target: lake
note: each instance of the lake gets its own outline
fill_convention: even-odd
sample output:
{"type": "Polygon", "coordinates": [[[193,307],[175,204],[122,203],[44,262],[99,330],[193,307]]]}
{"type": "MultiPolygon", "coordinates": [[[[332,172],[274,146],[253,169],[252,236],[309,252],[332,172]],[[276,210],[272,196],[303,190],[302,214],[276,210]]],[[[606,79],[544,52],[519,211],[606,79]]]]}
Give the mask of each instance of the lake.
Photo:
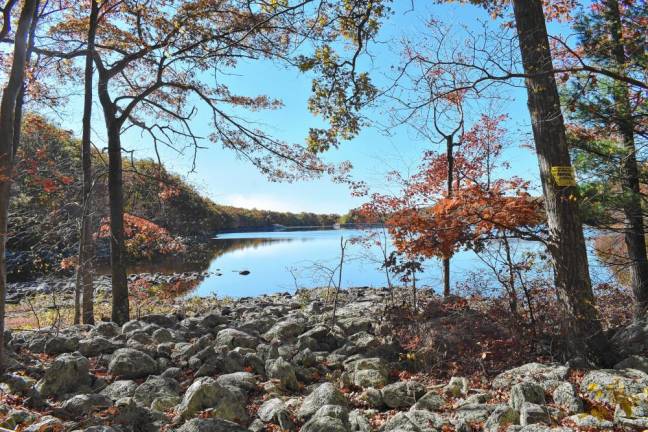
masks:
{"type": "MultiPolygon", "coordinates": [[[[211,259],[203,263],[162,263],[152,267],[131,269],[136,272],[203,271],[207,270],[211,273],[195,290],[194,295],[205,296],[214,294],[220,297],[235,297],[250,296],[283,291],[293,292],[298,288],[328,287],[331,270],[340,262],[340,239],[349,240],[368,236],[368,230],[336,230],[284,231],[235,233],[218,235],[214,240],[211,259]],[[242,276],[240,272],[250,272],[242,276]]],[[[371,247],[350,243],[345,252],[346,257],[342,274],[342,287],[387,287],[385,272],[379,267],[382,261],[380,249],[376,246],[371,247]]],[[[451,272],[453,287],[456,282],[464,280],[473,272],[493,272],[472,251],[462,251],[453,256],[451,272]]],[[[441,266],[439,260],[430,260],[424,263],[424,272],[417,277],[417,285],[438,291],[442,284],[441,266]]],[[[594,279],[608,278],[610,274],[592,257],[592,271],[594,279]]],[[[538,245],[528,242],[515,242],[512,247],[516,253],[537,249],[538,245]]],[[[373,230],[374,235],[379,235],[381,231],[373,230]]]]}

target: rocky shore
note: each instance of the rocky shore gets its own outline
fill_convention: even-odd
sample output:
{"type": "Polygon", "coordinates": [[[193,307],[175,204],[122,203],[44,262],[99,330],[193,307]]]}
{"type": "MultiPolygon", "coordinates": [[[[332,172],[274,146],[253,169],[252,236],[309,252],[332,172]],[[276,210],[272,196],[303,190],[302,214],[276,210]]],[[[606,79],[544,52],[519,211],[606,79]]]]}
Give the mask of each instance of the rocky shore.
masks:
{"type": "MultiPolygon", "coordinates": [[[[608,370],[589,370],[578,364],[522,364],[488,379],[457,376],[440,382],[431,375],[410,370],[413,353],[407,352],[393,331],[393,323],[383,314],[388,294],[385,290],[355,289],[344,292],[337,308],[335,328],[330,327],[333,306],[309,292],[241,299],[195,316],[176,314],[146,316],[119,326],[110,322],[66,328],[16,332],[8,336],[10,371],[1,378],[0,427],[31,432],[74,430],[99,431],[134,431],[231,432],[248,431],[367,432],[499,431],[642,430],[648,427],[648,359],[634,355],[608,370]]],[[[645,340],[646,326],[625,331],[626,336],[645,340]]]]}

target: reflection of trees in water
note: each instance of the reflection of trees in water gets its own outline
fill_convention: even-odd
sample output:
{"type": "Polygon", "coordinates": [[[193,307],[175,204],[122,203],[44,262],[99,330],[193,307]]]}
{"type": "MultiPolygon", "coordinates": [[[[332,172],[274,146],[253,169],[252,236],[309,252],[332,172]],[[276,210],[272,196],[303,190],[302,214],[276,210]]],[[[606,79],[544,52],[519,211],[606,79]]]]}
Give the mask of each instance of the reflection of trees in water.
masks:
{"type": "Polygon", "coordinates": [[[299,239],[283,238],[239,238],[235,239],[215,239],[204,245],[196,246],[188,245],[189,252],[187,256],[169,257],[153,262],[140,263],[129,266],[128,273],[163,273],[167,274],[185,272],[200,272],[208,270],[211,263],[220,257],[232,252],[249,249],[258,249],[273,244],[291,242],[299,239]],[[199,249],[192,254],[191,248],[199,249]]]}

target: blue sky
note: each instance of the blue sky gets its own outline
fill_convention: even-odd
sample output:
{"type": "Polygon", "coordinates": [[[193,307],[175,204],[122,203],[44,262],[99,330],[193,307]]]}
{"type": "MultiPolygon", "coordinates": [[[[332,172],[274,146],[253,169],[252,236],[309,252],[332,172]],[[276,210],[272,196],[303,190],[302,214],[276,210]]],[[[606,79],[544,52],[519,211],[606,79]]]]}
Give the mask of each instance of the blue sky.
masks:
{"type": "MultiPolygon", "coordinates": [[[[163,157],[168,168],[185,177],[203,193],[219,203],[243,207],[285,211],[337,212],[342,213],[361,204],[363,200],[351,197],[347,186],[332,183],[329,179],[285,184],[269,182],[246,161],[238,159],[232,151],[210,144],[208,149],[199,151],[195,172],[189,173],[192,158],[163,150],[163,157]]],[[[277,137],[286,141],[303,143],[309,127],[320,125],[321,121],[310,114],[305,106],[311,87],[311,77],[269,62],[241,63],[231,75],[221,77],[238,93],[249,96],[264,94],[283,100],[284,108],[270,112],[257,112],[249,114],[247,118],[259,123],[277,137]]],[[[433,148],[437,145],[419,139],[405,127],[391,129],[389,136],[379,127],[368,127],[356,138],[325,154],[324,159],[331,162],[350,160],[354,166],[353,177],[365,180],[375,191],[389,188],[384,179],[386,172],[392,170],[406,172],[415,168],[423,150],[433,148]]],[[[469,27],[479,26],[479,20],[490,21],[489,17],[478,8],[456,5],[430,5],[426,2],[416,2],[413,11],[409,0],[396,0],[394,6],[395,15],[386,21],[378,38],[379,42],[370,48],[374,61],[365,63],[378,84],[383,83],[391,65],[398,63],[398,41],[405,35],[414,35],[425,19],[433,16],[445,22],[460,23],[469,27]]],[[[538,183],[537,161],[533,152],[519,146],[530,141],[530,122],[526,105],[526,91],[512,88],[509,95],[511,101],[504,106],[504,110],[510,117],[508,124],[512,146],[506,155],[511,162],[511,174],[518,175],[538,183]]],[[[136,150],[136,157],[152,157],[152,145],[146,138],[130,131],[124,139],[124,147],[136,150]]],[[[209,135],[209,119],[204,112],[195,119],[196,130],[203,135],[209,135]]],[[[95,105],[95,139],[101,144],[103,125],[99,106],[95,105]]],[[[381,106],[369,112],[379,123],[387,123],[383,111],[389,107],[381,106]]],[[[70,126],[63,121],[64,128],[79,131],[80,121],[70,126]]]]}

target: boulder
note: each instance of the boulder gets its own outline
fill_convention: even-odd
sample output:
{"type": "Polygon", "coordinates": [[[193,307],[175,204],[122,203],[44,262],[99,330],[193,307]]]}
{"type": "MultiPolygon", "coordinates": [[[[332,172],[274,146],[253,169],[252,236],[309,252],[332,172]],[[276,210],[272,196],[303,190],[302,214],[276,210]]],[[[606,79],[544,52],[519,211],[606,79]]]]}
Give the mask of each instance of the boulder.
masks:
{"type": "Polygon", "coordinates": [[[109,397],[99,394],[80,394],[82,395],[77,395],[65,401],[61,408],[65,416],[75,418],[88,416],[94,411],[96,411],[108,408],[112,405],[112,401],[109,397]]]}
{"type": "Polygon", "coordinates": [[[365,359],[358,359],[345,364],[346,375],[348,383],[358,387],[365,388],[371,387],[380,388],[386,385],[389,381],[388,364],[382,358],[367,358],[365,359]]]}
{"type": "Polygon", "coordinates": [[[110,384],[105,388],[100,393],[109,397],[115,401],[124,398],[133,396],[139,385],[134,381],[130,380],[117,380],[110,384]]]}
{"type": "Polygon", "coordinates": [[[195,418],[185,423],[175,431],[180,432],[248,432],[248,429],[242,427],[236,423],[218,418],[205,419],[199,418],[195,418]]]}
{"type": "Polygon", "coordinates": [[[246,372],[236,372],[222,375],[215,379],[217,383],[224,386],[229,386],[241,389],[242,390],[247,393],[254,391],[257,387],[256,378],[252,373],[246,372]]]}
{"type": "Polygon", "coordinates": [[[505,430],[508,426],[519,424],[519,412],[508,405],[502,404],[496,407],[491,413],[484,425],[484,432],[498,432],[501,430],[505,430]]]}
{"type": "Polygon", "coordinates": [[[643,392],[644,388],[648,387],[648,374],[639,370],[633,369],[615,370],[607,369],[589,371],[583,378],[580,384],[580,391],[587,394],[590,398],[615,405],[615,391],[622,388],[625,394],[632,395],[643,392]]]}
{"type": "Polygon", "coordinates": [[[216,338],[216,345],[224,346],[230,348],[242,347],[255,349],[259,342],[258,342],[257,338],[239,330],[228,328],[229,329],[224,329],[218,332],[216,338]]]}
{"type": "Polygon", "coordinates": [[[509,405],[514,409],[519,410],[525,402],[528,402],[541,405],[545,404],[545,397],[544,388],[539,384],[532,382],[522,382],[524,383],[515,384],[511,389],[509,401],[509,405]]]}
{"type": "Polygon", "coordinates": [[[100,336],[96,336],[91,338],[80,340],[78,344],[78,348],[81,353],[86,356],[90,357],[94,357],[103,354],[110,354],[122,346],[113,342],[105,338],[100,336]]]}
{"type": "Polygon", "coordinates": [[[180,385],[175,379],[158,376],[149,376],[145,382],[138,386],[132,396],[136,403],[149,408],[155,399],[162,398],[177,398],[180,393],[180,385]]]}
{"type": "Polygon", "coordinates": [[[637,355],[633,355],[621,361],[614,366],[614,369],[620,370],[625,369],[634,369],[639,370],[643,372],[648,373],[648,358],[641,356],[637,355]]]}
{"type": "Polygon", "coordinates": [[[91,377],[89,373],[89,368],[90,364],[87,358],[78,353],[66,353],[57,357],[51,365],[47,368],[43,377],[35,386],[42,396],[59,396],[79,390],[89,386],[91,383],[91,377]]]}
{"type": "Polygon", "coordinates": [[[300,432],[347,432],[350,428],[347,408],[336,405],[325,405],[320,408],[312,417],[308,422],[303,425],[300,432]]]}
{"type": "Polygon", "coordinates": [[[552,396],[554,403],[555,403],[562,408],[569,414],[579,413],[583,411],[583,402],[577,394],[575,387],[570,382],[564,382],[556,387],[553,392],[552,396]]]}
{"type": "Polygon", "coordinates": [[[320,385],[309,394],[304,400],[298,412],[298,418],[303,419],[309,418],[322,407],[326,405],[337,405],[345,407],[348,405],[347,398],[331,383],[327,382],[320,385]]]}
{"type": "Polygon", "coordinates": [[[195,380],[192,385],[188,388],[177,410],[178,414],[183,418],[189,418],[193,416],[198,412],[208,408],[212,409],[213,416],[233,421],[245,421],[247,418],[244,399],[243,401],[227,387],[219,384],[212,378],[208,377],[202,377],[195,380]]]}
{"type": "Polygon", "coordinates": [[[414,381],[402,381],[397,383],[389,384],[381,390],[383,401],[389,408],[406,408],[410,407],[422,396],[427,392],[424,386],[418,382],[414,381]]]}
{"type": "Polygon", "coordinates": [[[55,336],[48,339],[45,343],[43,351],[48,354],[54,354],[71,353],[78,349],[79,341],[80,340],[76,337],[55,336]]]}
{"type": "Polygon", "coordinates": [[[504,372],[495,377],[491,386],[495,389],[505,389],[510,388],[514,384],[528,381],[535,382],[542,384],[548,381],[565,381],[569,371],[568,367],[561,365],[546,365],[539,363],[530,363],[504,372]]]}
{"type": "Polygon", "coordinates": [[[296,377],[294,367],[281,357],[274,360],[268,360],[266,363],[266,373],[269,378],[279,380],[279,386],[283,389],[293,391],[299,390],[299,384],[296,377]]]}
{"type": "Polygon", "coordinates": [[[133,379],[142,378],[156,373],[158,368],[156,361],[147,354],[138,350],[130,348],[121,348],[113,353],[108,369],[109,373],[115,376],[128,379],[133,379]]]}
{"type": "Polygon", "coordinates": [[[302,333],[303,333],[306,327],[305,320],[300,318],[291,317],[291,318],[278,322],[271,327],[267,332],[263,334],[263,338],[268,341],[275,339],[286,341],[294,339],[302,333]]]}
{"type": "Polygon", "coordinates": [[[417,400],[412,409],[421,410],[436,411],[440,410],[446,403],[445,399],[435,392],[434,391],[430,391],[417,400]]]}
{"type": "Polygon", "coordinates": [[[544,406],[537,404],[528,402],[524,402],[520,408],[520,423],[523,427],[531,424],[544,423],[548,424],[552,421],[547,410],[544,406]]]}
{"type": "Polygon", "coordinates": [[[445,423],[442,417],[438,414],[423,410],[411,410],[406,412],[399,412],[385,423],[381,429],[381,432],[437,432],[440,427],[445,423]]]}
{"type": "Polygon", "coordinates": [[[443,388],[443,392],[448,396],[454,397],[458,397],[467,395],[470,388],[468,379],[464,377],[451,377],[449,383],[443,388]]]}

